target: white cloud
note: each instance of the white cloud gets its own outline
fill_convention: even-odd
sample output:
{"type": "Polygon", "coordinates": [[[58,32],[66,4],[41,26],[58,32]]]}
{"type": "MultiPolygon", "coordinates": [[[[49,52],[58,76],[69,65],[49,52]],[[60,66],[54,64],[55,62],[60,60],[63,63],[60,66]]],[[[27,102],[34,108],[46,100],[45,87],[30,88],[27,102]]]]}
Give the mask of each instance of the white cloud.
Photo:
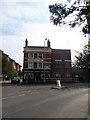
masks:
{"type": "Polygon", "coordinates": [[[2,22],[1,26],[2,24],[3,29],[1,29],[2,33],[4,34],[8,34],[8,33],[13,35],[13,34],[17,33],[16,34],[18,33],[19,35],[21,30],[22,31],[23,24],[26,23],[43,23],[48,21],[48,17],[47,12],[48,8],[47,8],[46,4],[42,3],[44,2],[40,3],[35,3],[35,5],[32,1],[32,3],[2,3],[2,6],[4,7],[0,8],[4,10],[0,12],[0,18],[1,16],[2,20],[0,20],[2,22]]]}
{"type": "MultiPolygon", "coordinates": [[[[7,54],[13,59],[17,61],[15,62],[17,62],[22,65],[23,65],[23,51],[24,43],[25,39],[21,37],[17,37],[13,36],[14,37],[10,36],[3,36],[2,40],[3,42],[2,41],[2,46],[0,46],[1,51],[2,50],[7,54]]],[[[0,38],[0,42],[1,44],[1,40],[0,38]]],[[[1,35],[0,37],[1,39],[1,35]]]]}
{"type": "MultiPolygon", "coordinates": [[[[21,3],[10,3],[8,2],[6,6],[6,8],[4,8],[4,12],[3,16],[1,12],[0,17],[3,21],[3,26],[7,27],[6,28],[5,34],[1,35],[0,37],[0,39],[1,37],[3,42],[3,46],[0,46],[1,49],[5,51],[10,57],[14,59],[21,64],[23,64],[23,50],[25,39],[27,38],[29,42],[29,45],[35,46],[44,46],[44,41],[47,36],[50,39],[52,48],[62,49],[66,49],[68,48],[72,49],[72,55],[73,57],[75,53],[74,50],[78,50],[81,49],[83,44],[87,42],[86,38],[84,38],[77,28],[75,29],[70,29],[70,28],[65,26],[61,27],[57,26],[53,26],[49,19],[50,15],[48,7],[49,3],[53,3],[57,0],[45,0],[45,2],[41,1],[40,6],[39,7],[39,3],[40,1],[36,2],[35,0],[28,3],[23,3],[23,1],[21,5],[21,3]],[[34,6],[33,2],[35,2],[35,6],[34,6]],[[12,35],[11,33],[13,32],[14,34],[12,35]],[[9,34],[6,34],[7,33],[9,34]]],[[[1,39],[0,40],[0,44],[1,43],[1,39]]],[[[4,0],[3,2],[5,2],[6,1],[4,0]]],[[[6,3],[4,3],[5,6],[6,3]]],[[[18,1],[20,2],[20,0],[18,1]]],[[[17,2],[16,0],[15,2],[17,2]]]]}
{"type": "MultiPolygon", "coordinates": [[[[12,0],[14,1],[10,0],[0,0],[0,2],[15,2],[13,3],[18,2],[16,3],[21,2],[32,2],[30,3],[35,2],[36,4],[37,0],[12,0]]],[[[38,2],[44,2],[44,0],[38,0],[38,2]]]]}
{"type": "Polygon", "coordinates": [[[61,3],[66,3],[68,1],[66,0],[48,0],[49,5],[50,4],[61,3]]]}
{"type": "MultiPolygon", "coordinates": [[[[74,50],[79,50],[83,48],[84,43],[86,43],[87,38],[84,38],[80,32],[79,33],[79,29],[77,33],[77,29],[72,29],[72,30],[68,27],[69,28],[62,27],[62,28],[55,26],[53,26],[53,25],[49,23],[45,24],[41,23],[43,24],[39,24],[35,23],[37,24],[31,23],[33,24],[24,24],[22,29],[24,30],[21,34],[21,35],[16,37],[12,36],[3,36],[3,49],[10,55],[11,55],[12,58],[17,60],[20,64],[23,64],[23,50],[24,44],[26,37],[28,40],[28,45],[31,46],[44,46],[44,42],[46,37],[48,37],[49,40],[50,38],[51,43],[51,47],[54,49],[71,49],[72,53],[72,61],[75,54],[74,50]],[[47,32],[47,36],[46,34],[47,32]]],[[[46,43],[45,44],[46,46],[46,43]]]]}

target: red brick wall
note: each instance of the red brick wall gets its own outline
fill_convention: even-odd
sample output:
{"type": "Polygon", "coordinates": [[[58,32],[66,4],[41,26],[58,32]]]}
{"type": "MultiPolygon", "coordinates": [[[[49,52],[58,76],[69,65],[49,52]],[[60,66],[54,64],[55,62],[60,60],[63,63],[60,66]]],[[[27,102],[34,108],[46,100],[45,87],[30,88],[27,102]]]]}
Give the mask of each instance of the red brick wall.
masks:
{"type": "Polygon", "coordinates": [[[65,74],[70,74],[71,76],[71,65],[69,68],[65,68],[65,60],[71,60],[71,54],[70,50],[63,50],[53,49],[52,52],[52,66],[51,64],[52,68],[52,77],[55,78],[56,76],[56,74],[60,74],[62,76],[60,77],[64,77],[67,75],[65,74]],[[59,67],[57,63],[57,67],[56,64],[55,60],[61,60],[60,65],[59,67]]]}
{"type": "Polygon", "coordinates": [[[51,56],[52,58],[51,53],[46,53],[45,56],[45,62],[51,62],[51,56]]]}

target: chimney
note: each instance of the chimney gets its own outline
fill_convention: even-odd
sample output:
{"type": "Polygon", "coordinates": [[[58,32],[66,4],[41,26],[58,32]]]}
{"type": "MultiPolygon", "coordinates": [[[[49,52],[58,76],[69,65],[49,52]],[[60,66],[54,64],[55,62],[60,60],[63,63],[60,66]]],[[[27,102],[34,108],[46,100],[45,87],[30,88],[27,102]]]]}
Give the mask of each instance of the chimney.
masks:
{"type": "Polygon", "coordinates": [[[28,41],[26,37],[25,46],[26,48],[28,45],[28,41]]]}
{"type": "Polygon", "coordinates": [[[48,39],[47,43],[47,47],[51,48],[49,47],[51,47],[49,39],[48,39]]]}

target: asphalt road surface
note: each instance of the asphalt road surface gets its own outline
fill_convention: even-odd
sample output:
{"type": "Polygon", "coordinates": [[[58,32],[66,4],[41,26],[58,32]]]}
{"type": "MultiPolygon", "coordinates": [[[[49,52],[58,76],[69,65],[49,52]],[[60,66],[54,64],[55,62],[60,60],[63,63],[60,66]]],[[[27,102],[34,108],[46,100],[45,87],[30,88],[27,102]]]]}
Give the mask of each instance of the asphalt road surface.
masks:
{"type": "Polygon", "coordinates": [[[78,87],[65,87],[61,89],[52,89],[53,85],[32,85],[34,86],[26,85],[6,85],[2,87],[2,117],[5,118],[88,118],[88,89],[86,86],[78,87]]]}

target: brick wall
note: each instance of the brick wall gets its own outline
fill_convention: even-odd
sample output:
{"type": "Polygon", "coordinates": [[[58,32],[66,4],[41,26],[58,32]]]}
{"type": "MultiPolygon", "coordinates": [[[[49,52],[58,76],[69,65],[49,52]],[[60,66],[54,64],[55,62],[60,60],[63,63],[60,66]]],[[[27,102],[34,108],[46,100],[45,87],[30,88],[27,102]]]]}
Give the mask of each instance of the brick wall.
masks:
{"type": "Polygon", "coordinates": [[[52,65],[51,63],[52,69],[52,77],[54,78],[59,76],[59,77],[63,78],[64,76],[64,78],[68,76],[68,78],[70,74],[71,76],[71,54],[70,50],[65,50],[53,49],[52,52],[52,65]]]}

